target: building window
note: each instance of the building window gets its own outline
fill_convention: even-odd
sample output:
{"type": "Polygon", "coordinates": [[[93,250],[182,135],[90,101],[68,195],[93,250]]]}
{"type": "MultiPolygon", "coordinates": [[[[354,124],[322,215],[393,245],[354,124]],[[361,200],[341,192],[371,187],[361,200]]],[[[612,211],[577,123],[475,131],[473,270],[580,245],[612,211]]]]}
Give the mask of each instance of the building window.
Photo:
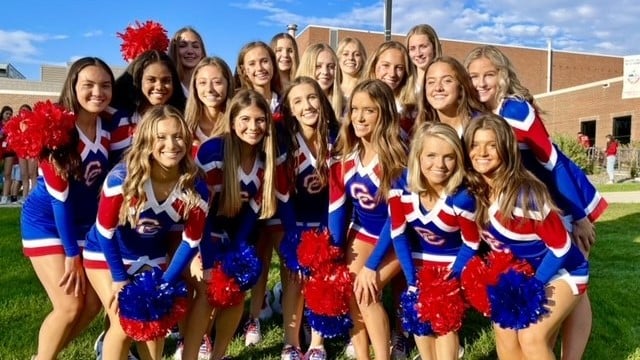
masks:
{"type": "Polygon", "coordinates": [[[580,132],[585,135],[589,138],[589,144],[591,144],[591,146],[594,146],[596,138],[596,120],[590,120],[586,121],[582,121],[580,124],[580,132]]]}
{"type": "Polygon", "coordinates": [[[624,144],[630,144],[631,126],[631,122],[632,118],[630,114],[629,116],[614,117],[613,122],[613,128],[612,135],[619,143],[624,144]]]}

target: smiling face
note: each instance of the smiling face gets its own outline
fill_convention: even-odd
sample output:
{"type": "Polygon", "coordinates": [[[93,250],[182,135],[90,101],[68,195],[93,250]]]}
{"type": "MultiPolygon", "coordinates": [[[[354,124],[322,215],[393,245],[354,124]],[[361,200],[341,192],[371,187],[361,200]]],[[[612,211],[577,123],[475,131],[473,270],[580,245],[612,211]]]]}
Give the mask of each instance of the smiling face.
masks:
{"type": "Polygon", "coordinates": [[[363,54],[360,51],[357,44],[354,42],[352,42],[346,45],[345,45],[343,50],[339,55],[339,62],[341,71],[346,74],[353,76],[357,76],[359,72],[362,68],[364,64],[363,54]]]}
{"type": "Polygon", "coordinates": [[[152,154],[153,164],[159,166],[165,170],[173,169],[179,166],[180,163],[186,154],[187,147],[185,142],[179,120],[169,117],[162,120],[158,121],[156,131],[156,136],[154,141],[152,154]]]}
{"type": "Polygon", "coordinates": [[[481,102],[483,102],[490,110],[494,110],[498,104],[497,95],[499,88],[499,71],[495,65],[486,57],[481,57],[470,62],[467,70],[477,91],[481,102]]]}
{"type": "Polygon", "coordinates": [[[370,142],[379,120],[380,114],[380,110],[378,104],[371,98],[369,94],[363,91],[352,94],[350,120],[354,130],[355,136],[364,140],[370,142]]]}
{"type": "Polygon", "coordinates": [[[375,67],[375,78],[383,81],[396,93],[399,89],[400,84],[406,75],[406,66],[404,57],[402,51],[391,47],[380,54],[375,67]]]}
{"type": "Polygon", "coordinates": [[[315,78],[322,89],[326,94],[330,91],[333,85],[335,77],[335,73],[337,64],[332,53],[326,50],[319,52],[316,61],[316,65],[314,73],[315,78]]]}
{"type": "Polygon", "coordinates": [[[94,114],[99,113],[106,109],[112,98],[112,83],[110,75],[102,68],[98,66],[92,65],[84,68],[78,73],[78,77],[75,86],[75,90],[78,102],[82,110],[94,114]]]}
{"type": "Polygon", "coordinates": [[[408,40],[408,46],[409,56],[411,60],[415,65],[419,69],[425,70],[429,63],[434,57],[434,48],[427,35],[421,34],[413,34],[408,40]]]}
{"type": "Polygon", "coordinates": [[[172,96],[175,84],[173,84],[171,72],[165,64],[158,62],[150,63],[143,71],[142,78],[142,92],[151,105],[159,105],[167,103],[172,96]]]}
{"type": "Polygon", "coordinates": [[[1,114],[2,116],[2,122],[5,122],[9,120],[13,115],[13,111],[11,109],[7,109],[1,114]]]}
{"type": "Polygon", "coordinates": [[[226,102],[228,91],[228,80],[224,77],[224,73],[218,66],[212,65],[207,65],[200,68],[195,75],[195,87],[198,98],[207,108],[219,108],[226,102]]]}
{"type": "Polygon", "coordinates": [[[265,135],[267,127],[267,120],[266,115],[262,109],[256,105],[252,104],[240,110],[234,118],[232,124],[232,129],[236,136],[243,142],[251,146],[257,145],[261,142],[265,135]]]}
{"type": "Polygon", "coordinates": [[[289,38],[281,38],[276,41],[274,52],[275,51],[277,65],[279,70],[284,72],[290,70],[293,64],[294,51],[294,45],[289,38]]]}
{"type": "Polygon", "coordinates": [[[178,53],[181,65],[187,68],[191,69],[195,67],[198,63],[204,56],[202,45],[199,37],[194,33],[190,31],[184,31],[180,36],[178,44],[178,53]]]}
{"type": "Polygon", "coordinates": [[[319,120],[320,112],[320,96],[312,85],[306,83],[302,83],[291,88],[288,95],[290,108],[292,113],[295,117],[302,129],[315,129],[319,120]]]}
{"type": "Polygon", "coordinates": [[[254,86],[264,87],[269,85],[273,76],[274,66],[271,60],[268,50],[261,46],[257,46],[247,51],[243,58],[242,69],[243,73],[250,83],[254,86]]]}
{"type": "Polygon", "coordinates": [[[424,178],[431,187],[437,191],[439,191],[444,188],[455,171],[457,166],[456,159],[456,154],[453,146],[444,140],[434,136],[426,136],[423,140],[422,151],[420,155],[420,170],[424,178]]]}
{"type": "Polygon", "coordinates": [[[489,181],[494,177],[497,170],[499,169],[503,162],[499,155],[497,148],[497,139],[495,131],[490,129],[478,129],[473,135],[473,140],[470,148],[469,155],[473,168],[485,178],[489,181]]]}
{"type": "Polygon", "coordinates": [[[456,113],[460,95],[460,84],[457,79],[454,69],[448,64],[444,62],[435,62],[429,66],[425,78],[425,93],[426,99],[433,108],[441,112],[454,114],[456,113]]]}

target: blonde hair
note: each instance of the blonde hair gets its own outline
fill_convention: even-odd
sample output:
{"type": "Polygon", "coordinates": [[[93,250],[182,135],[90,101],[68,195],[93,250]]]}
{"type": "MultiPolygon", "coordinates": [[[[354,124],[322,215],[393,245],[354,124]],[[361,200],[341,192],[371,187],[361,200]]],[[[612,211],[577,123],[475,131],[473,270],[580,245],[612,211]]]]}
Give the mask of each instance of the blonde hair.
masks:
{"type": "Polygon", "coordinates": [[[282,88],[274,50],[265,43],[261,41],[254,41],[246,44],[242,47],[238,55],[235,72],[235,82],[238,87],[242,89],[255,89],[252,83],[246,75],[244,71],[244,58],[249,51],[260,47],[266,50],[267,52],[273,68],[270,84],[271,91],[280,94],[282,90],[282,88]]]}
{"type": "Polygon", "coordinates": [[[464,129],[474,114],[488,111],[480,100],[477,92],[467,72],[461,63],[453,57],[447,56],[441,56],[433,59],[429,64],[425,72],[425,78],[420,88],[420,99],[418,102],[418,115],[416,119],[416,126],[428,121],[433,121],[440,122],[438,111],[429,104],[426,98],[426,75],[433,64],[440,63],[448,64],[454,72],[454,77],[458,84],[459,97],[456,115],[461,121],[464,129]]]}
{"type": "Polygon", "coordinates": [[[295,155],[295,150],[300,147],[295,136],[300,130],[300,125],[292,111],[289,96],[294,87],[305,84],[312,86],[318,97],[320,104],[318,109],[319,118],[316,124],[315,131],[316,137],[319,145],[316,157],[316,168],[314,172],[323,188],[327,184],[329,171],[328,160],[330,156],[329,148],[330,136],[340,125],[328,99],[315,79],[304,76],[299,76],[294,79],[283,95],[282,109],[285,127],[287,131],[287,135],[283,140],[286,144],[289,150],[287,154],[288,172],[293,179],[297,175],[296,170],[298,166],[298,159],[295,155]]]}
{"type": "MultiPolygon", "coordinates": [[[[233,129],[233,122],[241,110],[251,106],[256,106],[263,112],[266,120],[266,130],[263,138],[257,149],[256,161],[261,160],[264,164],[264,170],[260,193],[255,196],[261,200],[261,207],[260,218],[265,219],[274,215],[277,207],[276,196],[276,145],[275,130],[269,105],[261,94],[252,89],[242,89],[235,94],[225,115],[225,122],[229,129],[233,129]]],[[[229,217],[235,217],[241,209],[243,204],[241,196],[240,181],[238,177],[238,171],[242,160],[240,155],[241,141],[233,130],[224,135],[224,146],[223,187],[221,195],[220,214],[229,217]]]]}
{"type": "MultiPolygon", "coordinates": [[[[360,76],[362,73],[367,60],[367,55],[365,47],[359,39],[350,37],[346,37],[341,39],[338,45],[336,53],[339,59],[340,58],[345,49],[346,46],[350,44],[356,44],[357,47],[362,57],[362,63],[361,67],[356,75],[356,76],[360,76]]],[[[341,75],[342,75],[342,70],[339,66],[341,75]]]]}
{"type": "Polygon", "coordinates": [[[342,123],[334,153],[344,161],[353,153],[361,151],[360,140],[355,134],[351,117],[351,106],[355,94],[362,92],[367,94],[378,106],[379,116],[373,132],[372,139],[378,156],[381,176],[380,183],[376,196],[378,200],[382,199],[386,200],[393,181],[400,176],[407,163],[407,149],[400,135],[399,115],[396,108],[395,101],[391,89],[387,84],[380,80],[363,80],[355,87],[350,100],[348,114],[342,123]]]}
{"type": "Polygon", "coordinates": [[[521,84],[514,67],[512,63],[506,55],[495,46],[487,45],[475,48],[467,55],[464,61],[464,66],[468,71],[471,63],[477,59],[486,58],[495,66],[498,72],[498,88],[496,94],[496,103],[509,96],[529,102],[537,110],[541,110],[535,105],[534,98],[526,87],[521,84]]]}
{"type": "Polygon", "coordinates": [[[442,56],[442,49],[440,41],[436,31],[433,27],[427,24],[420,24],[411,28],[408,32],[406,36],[406,47],[409,48],[409,40],[411,36],[416,35],[426,35],[428,40],[432,44],[434,58],[442,56]]]}
{"type": "Polygon", "coordinates": [[[191,209],[197,207],[202,198],[195,190],[195,181],[201,175],[194,161],[188,153],[192,140],[192,135],[188,128],[186,123],[179,110],[170,105],[156,105],[146,111],[137,127],[132,140],[132,145],[125,154],[124,161],[127,171],[122,188],[124,199],[119,212],[119,224],[135,227],[138,222],[140,214],[148,201],[145,190],[145,182],[151,181],[151,173],[154,166],[153,151],[157,136],[158,122],[172,118],[178,122],[180,129],[180,134],[185,144],[185,153],[179,164],[179,176],[176,180],[175,188],[181,193],[184,206],[180,210],[182,218],[186,219],[191,209]]]}
{"type": "Polygon", "coordinates": [[[202,58],[205,58],[207,56],[204,42],[201,35],[193,28],[189,26],[180,29],[176,32],[170,42],[169,49],[168,53],[169,53],[170,58],[174,61],[177,72],[181,81],[184,77],[186,72],[182,63],[179,55],[179,51],[181,36],[185,33],[191,33],[195,35],[199,42],[201,46],[202,54],[202,58]]]}
{"type": "Polygon", "coordinates": [[[296,74],[296,77],[305,76],[315,79],[315,76],[317,61],[319,54],[325,51],[329,52],[335,63],[336,68],[332,86],[328,95],[333,108],[333,110],[337,118],[341,117],[343,113],[343,103],[344,99],[340,85],[341,81],[341,74],[338,68],[339,68],[338,59],[333,49],[328,44],[318,43],[307,47],[302,56],[300,66],[296,74]]]}
{"type": "Polygon", "coordinates": [[[209,119],[211,121],[215,121],[211,137],[219,135],[228,130],[223,119],[224,114],[234,94],[235,86],[232,72],[224,60],[218,57],[204,57],[195,68],[193,74],[189,87],[190,88],[185,110],[185,118],[190,130],[195,134],[201,120],[208,119],[208,113],[205,105],[200,99],[196,89],[197,76],[199,71],[206,66],[213,66],[218,68],[221,72],[227,84],[227,90],[226,99],[219,110],[219,115],[218,119],[209,119]]]}
{"type": "Polygon", "coordinates": [[[501,116],[488,113],[475,118],[466,129],[463,137],[467,154],[471,152],[475,135],[478,130],[489,130],[494,132],[496,141],[496,150],[501,163],[495,173],[491,186],[484,180],[482,176],[473,169],[469,169],[467,173],[469,188],[476,198],[477,220],[478,224],[482,226],[489,222],[488,210],[492,201],[489,194],[494,194],[496,199],[500,199],[500,213],[512,220],[515,206],[520,205],[526,215],[530,216],[532,211],[540,210],[543,206],[548,205],[553,211],[557,211],[546,186],[523,166],[517,140],[511,127],[501,116]]]}
{"type": "Polygon", "coordinates": [[[427,140],[431,138],[437,138],[449,144],[454,150],[456,164],[456,168],[448,180],[444,190],[446,195],[453,193],[463,182],[465,175],[465,160],[462,142],[455,129],[446,124],[429,122],[430,123],[424,123],[415,128],[411,144],[408,159],[408,187],[411,192],[420,193],[426,192],[435,194],[435,192],[423,175],[421,169],[421,155],[424,149],[424,145],[427,140]]]}
{"type": "Polygon", "coordinates": [[[380,57],[386,51],[394,49],[400,51],[404,60],[405,66],[405,72],[404,77],[401,81],[396,90],[393,90],[394,96],[404,108],[404,112],[409,112],[416,106],[414,67],[409,58],[408,52],[405,46],[399,42],[395,41],[386,41],[379,46],[371,58],[369,58],[365,66],[365,69],[362,74],[362,80],[371,79],[376,79],[375,71],[380,57]]]}

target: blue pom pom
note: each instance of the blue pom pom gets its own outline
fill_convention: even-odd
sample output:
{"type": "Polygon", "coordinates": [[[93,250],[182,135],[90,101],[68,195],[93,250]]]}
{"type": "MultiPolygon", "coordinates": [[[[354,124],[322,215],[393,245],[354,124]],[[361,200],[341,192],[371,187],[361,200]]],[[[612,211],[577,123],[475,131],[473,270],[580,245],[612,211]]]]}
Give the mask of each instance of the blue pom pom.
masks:
{"type": "Polygon", "coordinates": [[[287,232],[281,242],[279,248],[280,255],[284,264],[289,271],[297,273],[303,271],[307,273],[306,269],[301,266],[298,260],[297,253],[298,246],[300,242],[300,234],[297,230],[293,232],[287,232]]]}
{"type": "Polygon", "coordinates": [[[251,288],[259,279],[262,269],[262,264],[257,254],[255,247],[247,244],[240,244],[237,248],[228,250],[223,253],[221,262],[224,273],[228,276],[235,279],[238,285],[243,292],[251,288]]]}
{"type": "Polygon", "coordinates": [[[523,329],[537,322],[541,317],[550,311],[545,306],[548,301],[545,290],[545,284],[536,278],[514,270],[509,270],[501,275],[496,285],[487,288],[492,311],[491,314],[491,320],[503,328],[523,329]]]}
{"type": "Polygon", "coordinates": [[[336,316],[328,316],[316,314],[308,309],[305,309],[305,315],[312,329],[321,334],[325,338],[333,338],[347,336],[350,330],[353,326],[352,320],[348,314],[336,316]]]}
{"type": "Polygon", "coordinates": [[[400,303],[401,319],[403,328],[409,333],[420,336],[427,336],[434,335],[434,332],[429,322],[424,322],[420,321],[416,308],[416,304],[418,303],[418,294],[415,292],[406,290],[401,296],[400,303]]]}
{"type": "Polygon", "coordinates": [[[164,282],[162,278],[163,272],[159,268],[154,268],[150,271],[145,271],[135,275],[131,283],[127,284],[118,295],[119,309],[120,316],[128,319],[140,321],[155,321],[160,319],[169,314],[173,308],[174,302],[177,297],[187,297],[187,290],[185,284],[181,282],[174,284],[164,282]]]}

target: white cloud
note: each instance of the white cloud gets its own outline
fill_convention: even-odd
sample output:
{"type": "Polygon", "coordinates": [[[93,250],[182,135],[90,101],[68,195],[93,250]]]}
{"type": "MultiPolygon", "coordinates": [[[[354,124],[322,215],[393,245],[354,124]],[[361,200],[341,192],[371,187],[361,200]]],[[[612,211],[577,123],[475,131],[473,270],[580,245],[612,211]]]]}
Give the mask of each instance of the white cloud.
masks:
{"type": "Polygon", "coordinates": [[[39,54],[37,44],[50,40],[62,40],[68,38],[66,35],[55,35],[31,33],[23,31],[10,31],[0,30],[0,53],[6,53],[9,60],[19,60],[25,62],[39,54]]]}
{"type": "MultiPolygon", "coordinates": [[[[434,0],[427,2],[423,0],[394,0],[393,5],[393,22],[392,29],[394,33],[404,33],[416,23],[430,23],[442,38],[524,45],[544,48],[548,39],[552,40],[554,48],[560,50],[585,51],[619,55],[640,53],[640,33],[637,29],[637,21],[640,17],[640,6],[627,0],[571,0],[560,2],[553,0],[520,1],[514,0],[456,0],[452,1],[434,0]]],[[[340,2],[347,8],[331,17],[319,17],[312,15],[312,10],[293,10],[291,0],[253,0],[236,6],[264,12],[264,20],[271,25],[297,23],[301,28],[309,24],[340,27],[360,28],[379,31],[383,30],[383,0],[363,0],[359,2],[340,2]]]]}
{"type": "Polygon", "coordinates": [[[92,30],[94,31],[89,31],[83,34],[83,37],[88,37],[86,38],[99,36],[103,35],[103,31],[101,30],[92,30]]]}

